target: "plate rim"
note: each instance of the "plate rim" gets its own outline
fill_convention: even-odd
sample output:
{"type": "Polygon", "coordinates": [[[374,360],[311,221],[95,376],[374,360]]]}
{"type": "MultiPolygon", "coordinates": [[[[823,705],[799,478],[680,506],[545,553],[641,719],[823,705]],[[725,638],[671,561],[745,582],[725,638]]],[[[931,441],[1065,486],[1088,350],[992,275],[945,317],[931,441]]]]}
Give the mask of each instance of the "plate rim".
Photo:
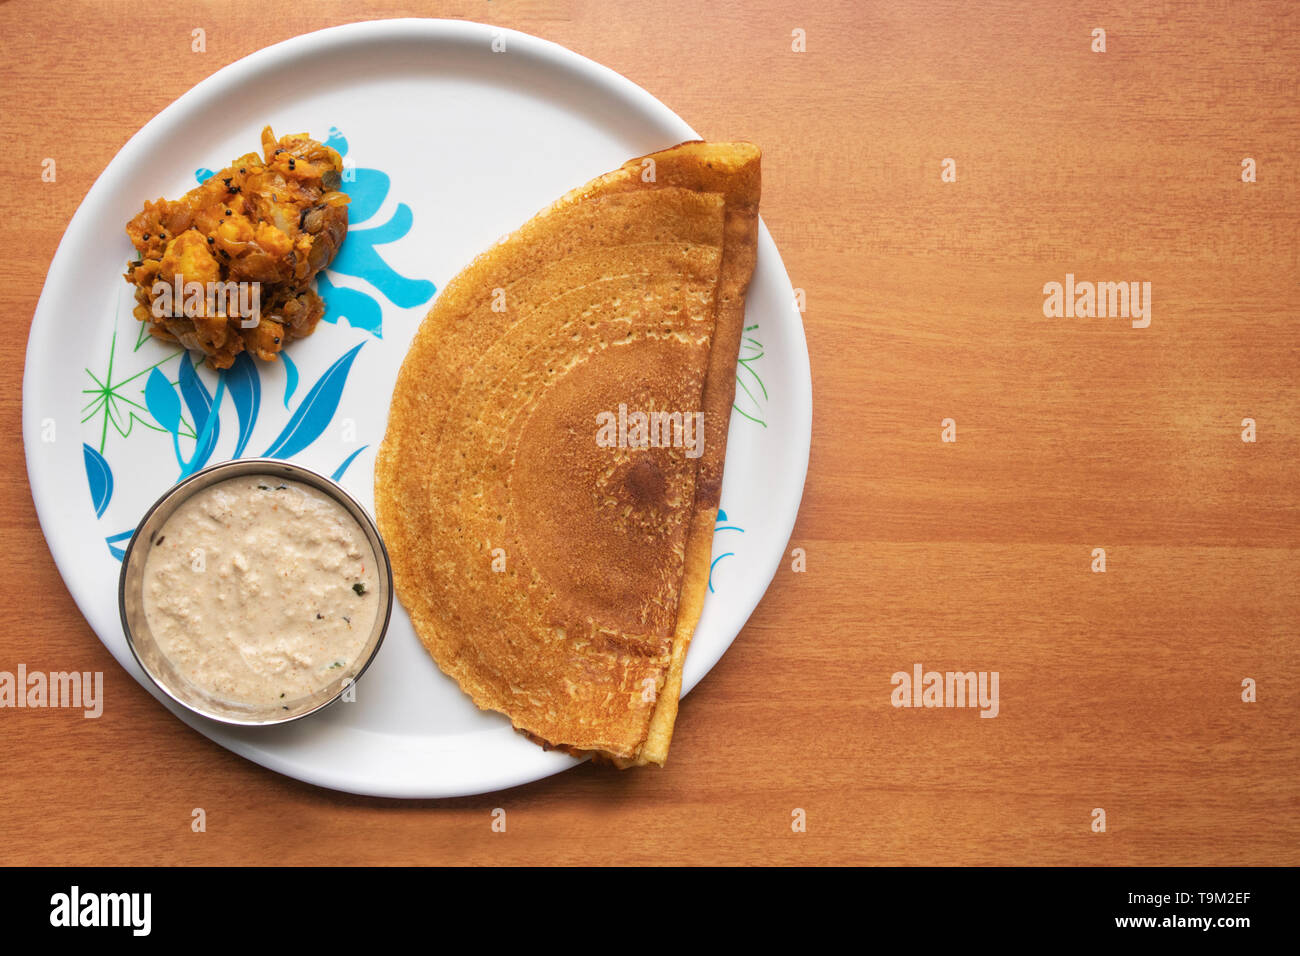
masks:
{"type": "MultiPolygon", "coordinates": [[[[33,409],[40,370],[55,332],[51,291],[75,280],[73,264],[65,252],[70,237],[111,195],[110,172],[130,165],[156,131],[224,87],[239,82],[281,59],[328,48],[412,40],[417,30],[430,42],[489,42],[497,35],[551,68],[637,102],[640,108],[667,128],[679,130],[681,141],[701,137],[672,109],[628,77],[554,41],[523,32],[477,21],[427,18],[395,18],[348,23],[294,36],[250,53],[203,78],[142,125],[110,159],[86,193],[65,228],[52,257],[31,322],[25,353],[22,389],[22,432],[28,482],[39,526],[65,588],[97,639],[125,671],[185,724],[219,746],[269,770],[320,787],[367,796],[424,799],[478,795],[530,783],[576,765],[580,760],[530,745],[538,759],[525,761],[514,773],[508,768],[482,774],[482,783],[359,781],[332,765],[303,764],[298,753],[271,752],[227,728],[212,726],[159,694],[125,649],[123,657],[100,633],[89,592],[84,604],[63,568],[76,568],[75,544],[49,535],[58,501],[41,504],[41,491],[53,463],[34,451],[40,426],[33,409]]],[[[796,438],[789,451],[797,453],[798,499],[784,520],[774,523],[773,536],[784,543],[751,593],[738,630],[704,664],[696,680],[684,680],[683,697],[711,670],[731,646],[768,589],[782,561],[802,503],[811,448],[812,389],[810,365],[802,316],[790,302],[797,330],[790,343],[798,348],[787,358],[796,368],[790,426],[796,438]]],[[[758,260],[770,259],[779,279],[790,287],[789,276],[774,240],[759,218],[758,260]]],[[[334,732],[375,733],[355,728],[335,728],[334,732]]]]}

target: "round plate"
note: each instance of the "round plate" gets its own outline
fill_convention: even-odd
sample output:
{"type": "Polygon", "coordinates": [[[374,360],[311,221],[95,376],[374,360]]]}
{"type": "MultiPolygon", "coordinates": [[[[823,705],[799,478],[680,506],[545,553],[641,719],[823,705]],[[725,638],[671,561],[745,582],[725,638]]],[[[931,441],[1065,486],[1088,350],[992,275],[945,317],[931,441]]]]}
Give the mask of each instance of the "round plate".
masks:
{"type": "MultiPolygon", "coordinates": [[[[333,476],[373,511],[373,465],[401,358],[435,294],[476,255],[562,194],[633,157],[698,136],[681,118],[631,81],[555,44],[516,32],[464,21],[401,20],[359,23],[313,33],[269,47],[215,73],[159,114],[128,142],[89,191],[60,243],[37,308],[28,344],[23,393],[24,442],[35,506],[55,561],[81,611],[114,657],[184,722],[231,750],[283,774],[331,788],[380,796],[439,797],[474,794],[526,783],[575,765],[573,757],[544,751],[513,731],[502,716],[479,711],[423,650],[404,611],[397,607],[386,642],[354,696],[308,719],[283,727],[239,729],[207,721],[162,698],[131,658],[115,608],[122,549],[148,505],[181,476],[211,461],[265,455],[290,459],[333,476]],[[259,150],[259,131],[268,123],[278,135],[300,131],[331,142],[345,157],[351,228],[341,252],[319,284],[329,312],[314,334],[284,352],[291,363],[241,363],[220,377],[180,350],[144,336],[122,273],[132,252],[123,227],[147,199],[178,196],[239,155],[259,150]],[[179,426],[165,409],[183,407],[179,426]]],[[[801,319],[781,258],[766,228],[760,228],[757,267],[750,288],[708,600],[686,663],[684,693],[708,672],[743,626],[782,560],[802,494],[811,430],[811,381],[801,319]]],[[[708,720],[686,707],[682,721],[708,720]]]]}

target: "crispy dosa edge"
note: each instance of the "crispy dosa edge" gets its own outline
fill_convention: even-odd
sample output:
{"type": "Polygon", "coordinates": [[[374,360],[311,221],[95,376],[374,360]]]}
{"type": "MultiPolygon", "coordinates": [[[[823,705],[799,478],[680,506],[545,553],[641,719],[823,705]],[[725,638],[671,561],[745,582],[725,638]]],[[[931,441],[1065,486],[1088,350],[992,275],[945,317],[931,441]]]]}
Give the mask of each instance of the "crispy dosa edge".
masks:
{"type": "MultiPolygon", "coordinates": [[[[612,759],[620,768],[651,763],[662,766],[666,761],[678,709],[684,661],[707,595],[713,536],[719,504],[728,433],[735,390],[735,371],[744,327],[745,295],[756,263],[759,201],[761,190],[761,151],[749,143],[712,144],[694,140],[654,154],[657,183],[722,193],[726,204],[724,248],[720,272],[710,364],[703,395],[705,450],[697,465],[695,511],[687,541],[683,578],[669,670],[652,715],[646,741],[633,761],[612,759]]],[[[626,165],[641,170],[645,156],[626,165]]]]}

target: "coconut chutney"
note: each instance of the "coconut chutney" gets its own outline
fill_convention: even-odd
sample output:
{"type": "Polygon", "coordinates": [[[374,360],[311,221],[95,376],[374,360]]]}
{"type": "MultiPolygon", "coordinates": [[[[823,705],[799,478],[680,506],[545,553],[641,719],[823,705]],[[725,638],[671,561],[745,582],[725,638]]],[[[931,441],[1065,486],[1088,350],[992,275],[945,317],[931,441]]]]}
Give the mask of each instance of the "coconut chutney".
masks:
{"type": "Polygon", "coordinates": [[[230,702],[263,708],[300,699],[330,686],[366,648],[379,608],[378,562],[364,530],[344,507],[327,494],[305,484],[268,475],[249,475],[222,480],[187,499],[163,524],[153,539],[143,570],[143,609],[155,642],[179,674],[204,693],[230,702]]]}

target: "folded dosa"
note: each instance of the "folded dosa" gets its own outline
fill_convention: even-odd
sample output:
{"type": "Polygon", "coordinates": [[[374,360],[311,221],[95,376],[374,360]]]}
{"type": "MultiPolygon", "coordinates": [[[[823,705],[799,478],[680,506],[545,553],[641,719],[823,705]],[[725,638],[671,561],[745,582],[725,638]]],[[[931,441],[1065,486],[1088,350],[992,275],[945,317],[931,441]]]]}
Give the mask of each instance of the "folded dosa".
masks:
{"type": "Polygon", "coordinates": [[[691,142],[634,160],[564,196],[472,262],[439,295],[402,363],[376,468],[376,516],[390,551],[397,594],[431,656],[481,707],[501,712],[521,731],[546,746],[603,756],[618,766],[665,762],[675,720],[685,655],[704,603],[744,316],[744,294],[755,264],[760,151],[752,145],[691,142]],[[637,412],[665,424],[657,437],[638,429],[637,412]],[[692,445],[688,422],[703,426],[692,445]]]}

